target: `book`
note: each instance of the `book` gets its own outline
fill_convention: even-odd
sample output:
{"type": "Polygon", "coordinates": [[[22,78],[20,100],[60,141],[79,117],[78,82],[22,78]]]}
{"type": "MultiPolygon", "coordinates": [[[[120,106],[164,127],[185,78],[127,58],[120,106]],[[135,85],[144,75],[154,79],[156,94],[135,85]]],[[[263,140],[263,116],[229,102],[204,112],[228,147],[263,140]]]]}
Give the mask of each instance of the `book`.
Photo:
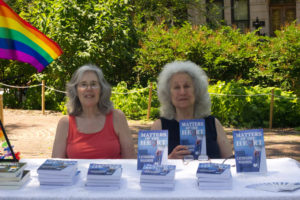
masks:
{"type": "Polygon", "coordinates": [[[40,185],[58,186],[64,186],[73,185],[77,180],[79,176],[80,172],[81,171],[75,171],[75,173],[67,176],[65,175],[51,175],[53,174],[41,176],[39,173],[38,178],[40,185]]]}
{"type": "MultiPolygon", "coordinates": [[[[10,143],[9,138],[7,136],[6,132],[2,123],[0,119],[0,162],[18,162],[19,156],[17,157],[15,153],[14,152],[13,147],[10,143]]],[[[20,152],[17,152],[17,156],[19,153],[20,152]]]]}
{"type": "MultiPolygon", "coordinates": [[[[28,170],[24,170],[24,172],[23,172],[21,177],[20,180],[16,181],[15,180],[5,181],[0,181],[0,189],[1,187],[1,186],[14,186],[19,187],[17,186],[21,187],[24,183],[28,181],[30,177],[30,171],[28,170]]],[[[6,188],[10,188],[8,187],[3,187],[6,188]]],[[[15,187],[11,187],[13,188],[15,187]]]]}
{"type": "Polygon", "coordinates": [[[122,172],[122,166],[119,164],[102,164],[90,163],[89,168],[87,174],[87,178],[88,180],[92,179],[103,180],[118,180],[121,178],[122,172]]]}
{"type": "Polygon", "coordinates": [[[231,178],[231,176],[230,165],[226,164],[212,163],[199,163],[196,174],[197,178],[204,178],[215,179],[213,178],[222,179],[226,179],[231,178]]]}
{"type": "Polygon", "coordinates": [[[87,187],[96,187],[104,189],[120,189],[120,185],[122,173],[122,166],[119,164],[102,164],[90,163],[89,168],[87,174],[87,179],[85,185],[87,187]]]}
{"type": "Polygon", "coordinates": [[[193,119],[189,120],[181,120],[179,121],[180,131],[180,144],[183,145],[187,146],[189,151],[191,152],[191,155],[185,156],[185,159],[202,160],[206,160],[208,159],[206,151],[206,140],[205,131],[206,133],[205,124],[205,120],[203,119],[193,119]]]}
{"type": "Polygon", "coordinates": [[[263,129],[251,129],[249,130],[233,131],[233,139],[235,155],[236,167],[237,173],[248,172],[253,172],[266,173],[267,171],[266,158],[263,129]]]}
{"type": "Polygon", "coordinates": [[[174,165],[157,165],[145,164],[141,172],[140,181],[140,185],[142,190],[170,190],[174,189],[175,184],[174,180],[175,178],[175,174],[176,166],[174,165]]]}
{"type": "Polygon", "coordinates": [[[227,164],[215,163],[199,163],[196,173],[197,180],[197,184],[199,189],[208,190],[223,190],[232,189],[232,183],[231,166],[227,164]]]}
{"type": "Polygon", "coordinates": [[[138,148],[137,169],[141,170],[145,164],[152,164],[157,165],[166,164],[168,157],[168,131],[166,130],[140,130],[138,134],[138,148]]]}
{"type": "Polygon", "coordinates": [[[174,188],[175,184],[173,180],[173,182],[158,182],[160,183],[155,182],[151,182],[141,181],[140,184],[142,188],[161,188],[170,189],[174,188]]]}
{"type": "Polygon", "coordinates": [[[77,161],[67,160],[61,160],[47,159],[42,165],[41,164],[37,170],[37,172],[40,176],[40,174],[59,175],[73,175],[76,173],[77,169],[77,161]]]}
{"type": "Polygon", "coordinates": [[[15,177],[22,176],[23,171],[27,164],[22,162],[0,162],[0,175],[1,179],[3,177],[11,178],[15,177]]]}
{"type": "Polygon", "coordinates": [[[161,181],[174,180],[175,175],[176,165],[157,165],[145,164],[141,172],[141,180],[159,180],[161,183],[161,181]]]}

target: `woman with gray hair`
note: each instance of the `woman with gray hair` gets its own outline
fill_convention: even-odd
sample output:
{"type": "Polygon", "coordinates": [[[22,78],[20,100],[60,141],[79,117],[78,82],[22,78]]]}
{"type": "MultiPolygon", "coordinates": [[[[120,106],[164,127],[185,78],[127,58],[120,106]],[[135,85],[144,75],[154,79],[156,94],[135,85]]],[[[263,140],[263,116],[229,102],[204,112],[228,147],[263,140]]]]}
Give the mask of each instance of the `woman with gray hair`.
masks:
{"type": "Polygon", "coordinates": [[[168,146],[169,150],[169,159],[182,159],[190,153],[187,147],[188,146],[180,145],[180,134],[179,121],[182,120],[203,118],[205,121],[207,155],[211,158],[225,158],[232,155],[232,149],[221,124],[218,119],[210,115],[211,111],[211,103],[208,91],[208,79],[205,72],[201,68],[191,61],[175,61],[165,65],[158,79],[158,96],[160,103],[160,118],[154,122],[151,128],[153,130],[168,130],[169,134],[168,146]]]}
{"type": "Polygon", "coordinates": [[[76,70],[67,86],[68,105],[67,103],[68,116],[62,117],[58,123],[52,154],[53,158],[95,159],[102,159],[135,158],[135,153],[131,135],[125,115],[122,111],[114,109],[110,99],[111,95],[111,88],[105,79],[101,70],[101,69],[93,65],[85,65],[76,70]]]}

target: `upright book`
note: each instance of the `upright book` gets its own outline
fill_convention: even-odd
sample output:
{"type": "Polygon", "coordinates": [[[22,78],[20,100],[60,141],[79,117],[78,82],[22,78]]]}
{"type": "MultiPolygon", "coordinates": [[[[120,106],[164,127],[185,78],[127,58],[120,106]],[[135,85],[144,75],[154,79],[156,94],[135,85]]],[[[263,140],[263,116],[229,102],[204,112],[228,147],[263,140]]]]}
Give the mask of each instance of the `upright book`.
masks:
{"type": "Polygon", "coordinates": [[[5,130],[2,124],[1,119],[0,122],[0,162],[17,162],[18,160],[15,154],[8,138],[5,130]]]}
{"type": "Polygon", "coordinates": [[[137,170],[141,170],[145,164],[150,164],[159,165],[164,164],[167,162],[168,152],[168,131],[166,130],[140,130],[138,134],[138,149],[137,170]]]}
{"type": "Polygon", "coordinates": [[[233,139],[235,155],[236,164],[236,168],[238,173],[243,172],[253,172],[266,173],[267,171],[266,158],[263,129],[252,129],[250,130],[233,131],[233,139]]]}
{"type": "Polygon", "coordinates": [[[182,120],[179,122],[180,128],[180,144],[183,145],[187,146],[192,155],[189,156],[185,156],[185,159],[207,160],[208,159],[206,151],[205,123],[205,119],[194,119],[190,120],[182,120]]]}

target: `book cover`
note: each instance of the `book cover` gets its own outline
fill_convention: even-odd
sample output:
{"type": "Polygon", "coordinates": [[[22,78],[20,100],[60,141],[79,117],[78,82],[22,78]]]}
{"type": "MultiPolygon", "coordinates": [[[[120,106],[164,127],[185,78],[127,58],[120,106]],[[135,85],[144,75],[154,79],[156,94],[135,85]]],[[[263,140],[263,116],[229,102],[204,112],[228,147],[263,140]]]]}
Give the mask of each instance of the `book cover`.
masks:
{"type": "Polygon", "coordinates": [[[146,164],[143,168],[141,174],[141,181],[144,180],[149,179],[168,180],[173,180],[175,176],[176,165],[157,165],[146,164]]]}
{"type": "Polygon", "coordinates": [[[119,164],[102,164],[90,163],[89,168],[87,174],[87,178],[90,179],[120,179],[122,172],[122,166],[119,164]]]}
{"type": "Polygon", "coordinates": [[[77,161],[65,160],[58,160],[48,159],[37,169],[37,173],[40,174],[51,174],[56,175],[54,174],[60,175],[64,175],[73,174],[76,172],[77,168],[77,161]]]}
{"type": "Polygon", "coordinates": [[[267,172],[266,159],[265,147],[264,142],[264,138],[263,129],[252,129],[250,130],[233,131],[233,139],[235,155],[236,167],[238,173],[243,172],[256,172],[265,173],[267,172]]]}
{"type": "Polygon", "coordinates": [[[206,142],[205,131],[206,133],[205,126],[205,120],[203,119],[194,119],[190,120],[180,120],[179,124],[180,128],[180,144],[183,145],[187,146],[188,148],[191,153],[191,155],[185,157],[191,157],[188,159],[195,159],[197,160],[202,158],[207,159],[206,146],[206,142]]]}
{"type": "Polygon", "coordinates": [[[164,164],[167,162],[168,156],[168,131],[166,130],[140,130],[138,134],[138,148],[137,169],[141,170],[145,164],[150,164],[159,165],[164,164]]]}
{"type": "Polygon", "coordinates": [[[17,154],[14,153],[13,146],[11,145],[6,133],[6,132],[2,124],[1,119],[0,121],[0,162],[19,162],[17,161],[21,158],[19,156],[20,152],[17,152],[17,154]]]}
{"type": "Polygon", "coordinates": [[[211,163],[199,163],[197,170],[196,175],[198,178],[220,178],[218,179],[230,178],[231,176],[230,166],[229,164],[211,163]]]}
{"type": "Polygon", "coordinates": [[[27,164],[26,163],[18,162],[0,162],[0,177],[17,177],[22,175],[23,171],[27,164]]]}

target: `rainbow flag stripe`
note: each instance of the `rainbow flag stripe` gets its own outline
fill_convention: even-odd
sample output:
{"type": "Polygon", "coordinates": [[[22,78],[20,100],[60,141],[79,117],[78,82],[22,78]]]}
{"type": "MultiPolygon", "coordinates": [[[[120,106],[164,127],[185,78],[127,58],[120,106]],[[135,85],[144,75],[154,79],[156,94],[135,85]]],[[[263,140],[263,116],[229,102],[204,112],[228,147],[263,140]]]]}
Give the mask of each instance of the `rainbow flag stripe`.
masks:
{"type": "Polygon", "coordinates": [[[57,44],[31,25],[16,14],[3,0],[0,0],[0,59],[11,59],[30,64],[36,68],[40,72],[48,65],[62,54],[62,50],[57,44]]]}

